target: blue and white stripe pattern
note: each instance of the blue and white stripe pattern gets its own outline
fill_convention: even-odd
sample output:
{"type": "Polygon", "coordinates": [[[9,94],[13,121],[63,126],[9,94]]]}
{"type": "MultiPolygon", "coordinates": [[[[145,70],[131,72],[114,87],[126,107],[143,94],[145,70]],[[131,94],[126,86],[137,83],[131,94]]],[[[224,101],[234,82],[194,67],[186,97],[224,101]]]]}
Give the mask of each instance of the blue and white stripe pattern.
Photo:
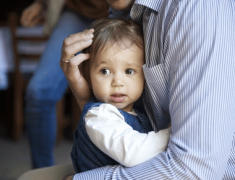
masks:
{"type": "Polygon", "coordinates": [[[149,114],[150,118],[155,129],[159,130],[167,127],[168,123],[171,122],[172,128],[169,144],[167,150],[154,158],[140,165],[131,168],[127,168],[120,166],[104,167],[79,174],[74,177],[75,180],[80,179],[139,179],[149,180],[158,179],[176,179],[189,180],[193,179],[212,180],[226,179],[231,180],[235,180],[235,59],[235,0],[136,0],[131,12],[131,17],[134,21],[138,21],[143,23],[144,34],[145,38],[146,63],[143,68],[146,78],[146,99],[145,104],[149,114]]]}

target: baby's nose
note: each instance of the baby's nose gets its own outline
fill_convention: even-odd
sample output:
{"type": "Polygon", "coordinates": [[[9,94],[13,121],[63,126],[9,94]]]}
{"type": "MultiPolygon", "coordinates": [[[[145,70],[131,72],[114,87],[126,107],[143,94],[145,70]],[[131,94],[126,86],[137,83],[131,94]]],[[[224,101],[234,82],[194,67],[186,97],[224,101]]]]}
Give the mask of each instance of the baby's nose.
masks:
{"type": "Polygon", "coordinates": [[[118,75],[115,75],[112,82],[112,86],[116,87],[123,86],[124,85],[123,81],[123,77],[122,79],[121,75],[117,74],[118,75]]]}

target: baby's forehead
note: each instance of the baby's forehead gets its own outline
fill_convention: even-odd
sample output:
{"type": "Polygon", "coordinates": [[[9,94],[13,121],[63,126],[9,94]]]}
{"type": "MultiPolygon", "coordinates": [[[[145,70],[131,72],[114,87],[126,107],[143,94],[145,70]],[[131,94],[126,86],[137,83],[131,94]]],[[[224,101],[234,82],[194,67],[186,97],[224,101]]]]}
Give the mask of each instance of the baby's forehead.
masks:
{"type": "Polygon", "coordinates": [[[144,53],[143,48],[138,47],[135,43],[130,46],[115,44],[111,44],[105,46],[100,49],[95,53],[91,53],[91,59],[90,63],[96,66],[96,65],[103,64],[122,63],[128,65],[126,66],[130,66],[130,64],[135,64],[140,65],[142,66],[144,62],[144,53]]]}
{"type": "Polygon", "coordinates": [[[116,53],[120,53],[121,51],[125,51],[127,49],[133,49],[133,46],[135,46],[139,49],[137,50],[143,51],[143,48],[138,46],[138,45],[130,41],[122,41],[114,42],[110,41],[102,44],[97,45],[100,47],[92,48],[91,50],[91,54],[97,55],[95,54],[100,53],[106,53],[111,50],[112,50],[112,52],[116,53]]]}

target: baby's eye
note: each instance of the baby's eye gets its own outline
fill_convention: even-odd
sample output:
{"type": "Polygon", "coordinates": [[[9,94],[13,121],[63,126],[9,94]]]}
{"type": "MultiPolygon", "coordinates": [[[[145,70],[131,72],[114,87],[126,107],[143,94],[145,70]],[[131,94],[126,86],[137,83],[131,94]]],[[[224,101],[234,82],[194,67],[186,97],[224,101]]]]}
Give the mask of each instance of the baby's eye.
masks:
{"type": "Polygon", "coordinates": [[[106,75],[110,74],[110,70],[106,69],[101,69],[101,73],[104,75],[106,75]]]}
{"type": "Polygon", "coordinates": [[[132,75],[136,72],[132,69],[128,69],[124,72],[129,75],[132,75]]]}

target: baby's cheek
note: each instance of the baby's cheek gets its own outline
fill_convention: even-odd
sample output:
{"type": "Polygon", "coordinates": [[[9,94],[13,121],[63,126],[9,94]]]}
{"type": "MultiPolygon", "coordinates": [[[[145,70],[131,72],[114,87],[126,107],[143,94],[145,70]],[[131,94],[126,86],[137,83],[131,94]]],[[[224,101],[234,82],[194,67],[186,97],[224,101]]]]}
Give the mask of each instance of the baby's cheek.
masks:
{"type": "Polygon", "coordinates": [[[104,89],[106,88],[99,88],[99,90],[94,94],[97,100],[101,101],[102,102],[108,102],[108,94],[106,90],[104,89]]]}

